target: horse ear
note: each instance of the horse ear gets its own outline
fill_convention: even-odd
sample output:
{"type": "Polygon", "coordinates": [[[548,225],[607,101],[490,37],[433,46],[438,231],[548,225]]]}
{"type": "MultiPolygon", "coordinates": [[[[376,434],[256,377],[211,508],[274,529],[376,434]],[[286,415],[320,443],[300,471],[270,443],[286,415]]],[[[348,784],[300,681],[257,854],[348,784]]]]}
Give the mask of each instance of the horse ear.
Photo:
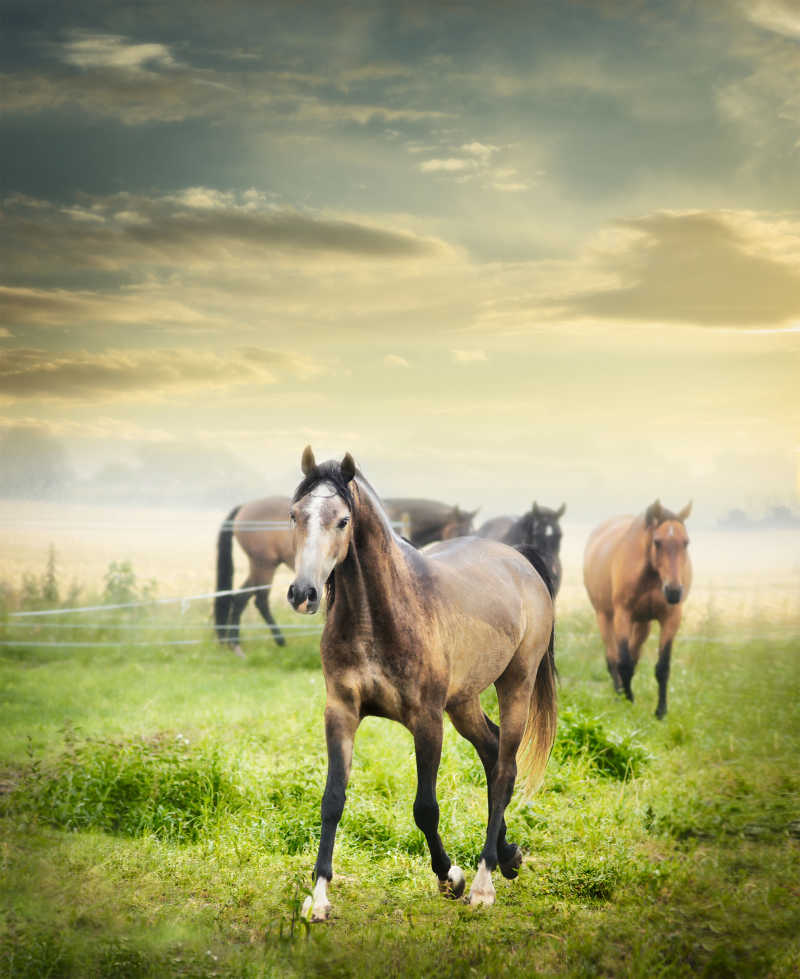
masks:
{"type": "Polygon", "coordinates": [[[562,517],[565,512],[566,508],[566,503],[564,502],[559,509],[555,513],[556,518],[562,517]]]}
{"type": "Polygon", "coordinates": [[[310,445],[307,445],[303,452],[301,460],[301,469],[304,475],[309,476],[316,468],[316,464],[314,455],[310,445]]]}
{"type": "Polygon", "coordinates": [[[472,521],[475,517],[481,508],[480,505],[479,507],[474,510],[475,511],[467,512],[465,515],[472,521]]]}
{"type": "Polygon", "coordinates": [[[539,514],[539,509],[537,501],[534,501],[532,507],[532,512],[535,516],[539,514]]]}
{"type": "Polygon", "coordinates": [[[356,466],[353,457],[348,451],[342,460],[341,464],[340,464],[342,475],[346,483],[348,483],[355,477],[356,466]]]}
{"type": "Polygon", "coordinates": [[[662,515],[662,506],[659,498],[647,508],[645,515],[645,522],[646,526],[656,525],[660,522],[662,515]]]}
{"type": "Polygon", "coordinates": [[[677,514],[678,519],[683,522],[688,518],[691,512],[692,508],[692,501],[688,501],[690,502],[677,514]]]}

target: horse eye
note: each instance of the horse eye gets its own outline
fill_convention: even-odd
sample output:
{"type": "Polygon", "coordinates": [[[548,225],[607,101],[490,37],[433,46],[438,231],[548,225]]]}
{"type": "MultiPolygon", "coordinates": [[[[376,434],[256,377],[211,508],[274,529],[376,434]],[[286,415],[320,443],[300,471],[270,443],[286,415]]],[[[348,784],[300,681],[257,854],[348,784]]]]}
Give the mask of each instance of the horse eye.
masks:
{"type": "Polygon", "coordinates": [[[343,517],[337,524],[338,529],[342,530],[348,525],[349,521],[349,517],[343,517]]]}
{"type": "Polygon", "coordinates": [[[660,548],[662,545],[662,541],[660,540],[655,540],[654,543],[656,547],[656,548],[660,548]]]}
{"type": "Polygon", "coordinates": [[[294,513],[290,511],[288,516],[290,524],[294,524],[295,522],[295,517],[294,513]]]}

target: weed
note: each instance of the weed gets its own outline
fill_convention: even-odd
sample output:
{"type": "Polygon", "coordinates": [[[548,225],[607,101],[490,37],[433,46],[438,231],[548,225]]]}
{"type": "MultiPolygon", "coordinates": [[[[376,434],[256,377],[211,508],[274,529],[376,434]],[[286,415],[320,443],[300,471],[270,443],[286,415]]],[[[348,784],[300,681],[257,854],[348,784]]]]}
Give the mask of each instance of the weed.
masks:
{"type": "Polygon", "coordinates": [[[574,709],[563,709],[559,717],[557,736],[553,752],[561,762],[577,759],[584,761],[591,772],[597,776],[624,780],[638,775],[650,759],[650,755],[643,745],[637,741],[635,735],[622,736],[608,731],[598,717],[584,714],[574,709]]]}
{"type": "Polygon", "coordinates": [[[130,739],[119,742],[78,738],[69,734],[66,739],[66,751],[47,767],[35,759],[17,788],[4,799],[4,808],[34,814],[42,823],[70,830],[97,829],[123,836],[138,837],[149,833],[176,843],[193,842],[223,814],[237,810],[242,804],[241,793],[224,767],[218,752],[191,751],[183,735],[159,737],[153,740],[130,739]]]}

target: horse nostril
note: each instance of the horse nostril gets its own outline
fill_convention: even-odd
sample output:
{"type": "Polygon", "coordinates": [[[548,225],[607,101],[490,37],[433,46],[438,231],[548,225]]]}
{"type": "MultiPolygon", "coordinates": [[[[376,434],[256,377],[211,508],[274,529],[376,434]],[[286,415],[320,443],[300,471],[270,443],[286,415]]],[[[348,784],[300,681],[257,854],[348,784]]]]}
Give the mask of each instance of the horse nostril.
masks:
{"type": "Polygon", "coordinates": [[[291,584],[288,590],[287,597],[290,603],[294,604],[295,589],[294,584],[291,584]]]}
{"type": "Polygon", "coordinates": [[[313,586],[309,588],[307,597],[309,602],[312,603],[316,602],[317,598],[317,590],[313,586]]]}

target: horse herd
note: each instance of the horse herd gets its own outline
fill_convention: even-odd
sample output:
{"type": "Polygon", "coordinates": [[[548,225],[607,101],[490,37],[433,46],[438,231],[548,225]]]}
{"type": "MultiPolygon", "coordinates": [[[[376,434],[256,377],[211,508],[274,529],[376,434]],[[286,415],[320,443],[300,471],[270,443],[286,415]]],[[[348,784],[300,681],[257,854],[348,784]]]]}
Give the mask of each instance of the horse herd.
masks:
{"type": "MultiPolygon", "coordinates": [[[[314,614],[326,598],[327,613],[320,646],[326,689],[325,726],[329,769],[322,800],[322,826],[312,892],[303,909],[312,922],[329,918],[334,838],[343,811],[356,729],[365,716],[380,716],[401,722],[413,735],[418,775],[413,817],[425,837],[441,894],[459,899],[467,886],[463,870],[451,863],[438,832],[439,812],[436,790],[445,712],[458,732],[474,746],[486,772],[489,814],[485,841],[467,899],[472,906],[494,903],[493,870],[515,879],[522,860],[520,847],[506,839],[505,813],[519,771],[529,792],[540,783],[555,738],[557,711],[554,652],[554,601],[562,576],[559,552],[564,504],[557,511],[536,505],[520,518],[496,517],[472,532],[473,512],[428,500],[381,499],[347,453],[342,460],[317,464],[309,446],[300,459],[303,477],[292,498],[272,497],[233,508],[218,533],[216,635],[239,652],[239,621],[251,592],[233,592],[232,542],[235,537],[249,558],[249,572],[242,588],[271,585],[277,566],[285,563],[296,573],[287,596],[296,612],[314,614]],[[501,717],[499,727],[482,711],[479,695],[494,683],[501,717]],[[406,537],[394,529],[402,519],[406,537]]],[[[584,582],[605,643],[607,664],[615,689],[633,701],[631,680],[652,621],[660,623],[657,718],[664,716],[672,644],[692,579],[685,522],[692,505],[674,514],[656,501],[639,516],[614,518],[597,527],[588,538],[584,558],[584,582]]],[[[254,600],[280,646],[285,641],[269,609],[268,588],[260,589],[254,600]]]]}

